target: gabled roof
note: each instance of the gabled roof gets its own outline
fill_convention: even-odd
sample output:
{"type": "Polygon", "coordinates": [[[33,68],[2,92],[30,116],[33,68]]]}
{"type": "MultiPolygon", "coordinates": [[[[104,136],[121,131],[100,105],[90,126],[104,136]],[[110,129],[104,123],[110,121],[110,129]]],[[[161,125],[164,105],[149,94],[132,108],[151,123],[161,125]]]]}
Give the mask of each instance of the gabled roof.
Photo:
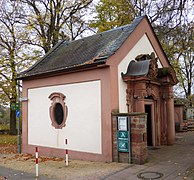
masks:
{"type": "Polygon", "coordinates": [[[101,33],[87,37],[78,40],[70,41],[72,42],[63,41],[59,43],[48,53],[40,60],[31,67],[25,71],[18,75],[18,79],[22,79],[26,77],[36,76],[48,74],[48,73],[61,72],[69,71],[81,68],[94,67],[100,64],[105,64],[107,59],[117,51],[138,25],[146,16],[142,16],[137,18],[130,24],[101,33]]]}

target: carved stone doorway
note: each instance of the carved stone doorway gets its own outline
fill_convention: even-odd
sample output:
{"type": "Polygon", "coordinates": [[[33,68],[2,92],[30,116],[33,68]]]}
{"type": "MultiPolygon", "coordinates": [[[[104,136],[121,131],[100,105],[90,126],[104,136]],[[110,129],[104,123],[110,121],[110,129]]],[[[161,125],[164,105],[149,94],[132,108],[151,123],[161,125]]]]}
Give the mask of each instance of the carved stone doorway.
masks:
{"type": "Polygon", "coordinates": [[[157,61],[159,59],[155,58],[155,53],[151,53],[151,55],[140,55],[134,60],[130,62],[128,67],[127,72],[122,74],[123,81],[127,83],[126,95],[126,99],[129,113],[135,112],[140,113],[147,113],[148,117],[148,121],[147,126],[148,126],[147,135],[147,140],[148,146],[158,146],[162,144],[173,144],[175,137],[174,109],[173,98],[173,86],[178,82],[176,78],[175,73],[171,67],[158,68],[157,61]]]}

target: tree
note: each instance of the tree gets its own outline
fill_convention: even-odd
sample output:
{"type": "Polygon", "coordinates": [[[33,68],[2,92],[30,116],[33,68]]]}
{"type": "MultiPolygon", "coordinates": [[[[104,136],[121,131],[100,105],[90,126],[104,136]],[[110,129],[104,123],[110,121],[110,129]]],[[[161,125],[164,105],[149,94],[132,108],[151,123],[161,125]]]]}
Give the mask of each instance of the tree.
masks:
{"type": "Polygon", "coordinates": [[[0,76],[1,80],[0,85],[0,96],[1,104],[10,105],[10,134],[16,134],[16,124],[15,109],[11,109],[11,105],[16,103],[17,99],[17,87],[16,74],[20,71],[25,69],[31,65],[33,61],[38,59],[45,53],[46,53],[61,40],[65,40],[74,39],[80,35],[87,27],[84,23],[84,17],[86,13],[86,10],[93,0],[68,0],[64,1],[58,0],[47,0],[49,1],[41,0],[8,0],[1,3],[0,18],[0,76]]]}
{"type": "Polygon", "coordinates": [[[126,0],[100,0],[99,4],[96,7],[96,12],[97,14],[91,22],[90,27],[99,29],[98,30],[98,32],[101,32],[112,29],[119,26],[128,24],[134,19],[135,15],[135,10],[133,7],[133,6],[130,1],[126,0]]]}
{"type": "MultiPolygon", "coordinates": [[[[182,26],[177,28],[176,38],[177,42],[173,42],[172,48],[173,46],[174,50],[174,59],[171,61],[173,66],[174,67],[177,74],[177,76],[179,80],[179,89],[183,90],[184,94],[185,94],[186,98],[192,102],[192,87],[194,87],[194,40],[193,23],[189,23],[187,26],[185,25],[182,26]]],[[[192,104],[191,102],[190,105],[192,104]]]]}
{"type": "Polygon", "coordinates": [[[98,29],[98,32],[103,31],[117,27],[123,25],[128,24],[136,17],[140,16],[147,15],[154,28],[163,27],[164,33],[169,32],[179,25],[183,24],[183,22],[187,22],[189,17],[188,16],[192,11],[192,0],[178,0],[174,1],[170,0],[141,0],[100,0],[96,8],[95,14],[96,12],[97,14],[94,21],[90,25],[98,29]]]}
{"type": "Polygon", "coordinates": [[[148,15],[146,16],[148,16],[151,23],[157,22],[160,26],[165,25],[168,27],[174,27],[182,23],[185,18],[187,18],[187,13],[189,9],[189,6],[192,5],[192,1],[190,0],[173,0],[175,1],[169,0],[144,0],[130,0],[136,10],[136,16],[148,15]]]}
{"type": "MultiPolygon", "coordinates": [[[[16,43],[17,45],[17,40],[16,36],[19,36],[19,34],[16,30],[15,26],[17,17],[15,15],[16,10],[14,6],[4,6],[1,11],[0,24],[1,28],[0,33],[0,39],[1,53],[1,57],[0,61],[1,67],[0,73],[1,77],[0,87],[2,91],[5,94],[1,94],[1,96],[5,96],[6,94],[6,98],[8,98],[10,102],[16,103],[17,98],[17,94],[16,85],[17,83],[15,79],[16,77],[16,64],[15,60],[17,48],[16,43]]],[[[11,109],[10,118],[10,133],[12,134],[16,134],[16,122],[15,111],[11,109]]]]}
{"type": "Polygon", "coordinates": [[[9,116],[8,118],[9,114],[9,108],[8,108],[1,106],[0,107],[0,124],[7,124],[9,121],[9,116]]]}
{"type": "MultiPolygon", "coordinates": [[[[11,108],[11,104],[16,104],[17,100],[17,83],[16,78],[17,70],[26,66],[31,59],[26,54],[30,48],[26,44],[27,38],[28,40],[28,35],[24,28],[20,25],[22,7],[16,2],[7,1],[1,8],[0,15],[0,51],[0,79],[1,77],[0,86],[0,92],[1,104],[10,105],[10,134],[16,134],[16,122],[15,109],[11,108]],[[25,49],[25,52],[22,50],[25,49]]],[[[31,52],[30,56],[33,57],[33,54],[37,51],[29,51],[31,52]]]]}
{"type": "Polygon", "coordinates": [[[166,53],[168,58],[173,66],[174,66],[178,76],[180,82],[179,87],[183,88],[185,97],[189,98],[192,93],[192,86],[194,82],[193,75],[194,68],[193,57],[193,40],[193,23],[191,23],[192,5],[192,0],[178,0],[174,1],[168,0],[160,1],[162,0],[121,0],[117,1],[111,0],[100,0],[96,8],[96,12],[97,14],[94,21],[91,24],[92,27],[97,28],[98,33],[99,32],[103,31],[127,24],[128,24],[132,21],[134,17],[145,15],[147,15],[163,48],[166,53]],[[127,20],[125,21],[118,21],[122,18],[127,20]],[[126,17],[129,12],[130,18],[126,17]]]}
{"type": "Polygon", "coordinates": [[[87,9],[92,2],[92,0],[46,0],[48,1],[42,0],[20,0],[28,11],[22,16],[25,17],[26,25],[27,29],[31,32],[31,36],[33,37],[29,43],[30,44],[36,45],[44,49],[45,54],[61,40],[68,40],[71,38],[72,40],[79,36],[86,28],[84,25],[84,20],[83,18],[87,9]]]}

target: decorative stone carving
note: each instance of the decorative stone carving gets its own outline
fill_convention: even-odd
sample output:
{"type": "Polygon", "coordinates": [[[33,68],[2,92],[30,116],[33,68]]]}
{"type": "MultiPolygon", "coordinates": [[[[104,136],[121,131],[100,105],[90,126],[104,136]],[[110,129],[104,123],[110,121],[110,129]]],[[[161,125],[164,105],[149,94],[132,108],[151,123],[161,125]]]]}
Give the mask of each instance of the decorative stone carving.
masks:
{"type": "Polygon", "coordinates": [[[158,90],[157,86],[150,84],[146,84],[146,87],[147,97],[150,96],[151,96],[154,98],[152,99],[156,99],[155,100],[159,98],[159,88],[158,90]]]}
{"type": "Polygon", "coordinates": [[[52,124],[52,126],[56,128],[57,129],[61,129],[66,126],[66,122],[68,111],[68,109],[64,101],[64,99],[67,97],[61,93],[57,92],[55,92],[53,93],[49,96],[49,98],[52,102],[50,107],[49,110],[51,120],[52,124]]]}
{"type": "Polygon", "coordinates": [[[144,99],[147,95],[147,94],[146,90],[136,90],[134,94],[133,93],[133,98],[136,99],[140,100],[144,99]]]}
{"type": "Polygon", "coordinates": [[[170,93],[163,93],[162,98],[162,99],[167,100],[174,98],[173,92],[168,92],[170,93]]]}
{"type": "Polygon", "coordinates": [[[151,96],[153,94],[152,91],[153,91],[151,85],[149,84],[147,84],[146,92],[147,90],[147,96],[151,96]]]}
{"type": "Polygon", "coordinates": [[[126,99],[128,108],[128,112],[132,112],[133,102],[133,94],[132,90],[126,89],[126,99]]]}
{"type": "Polygon", "coordinates": [[[150,55],[148,54],[143,54],[139,55],[134,59],[138,61],[150,60],[149,71],[147,75],[147,77],[153,80],[157,79],[158,72],[157,57],[156,59],[155,54],[153,51],[150,55]]]}
{"type": "Polygon", "coordinates": [[[151,60],[150,61],[149,71],[147,77],[151,79],[157,79],[158,71],[157,58],[155,58],[155,54],[152,52],[150,56],[151,60]]]}
{"type": "Polygon", "coordinates": [[[138,55],[135,59],[136,61],[140,61],[149,60],[151,59],[151,56],[148,54],[142,54],[138,55]]]}

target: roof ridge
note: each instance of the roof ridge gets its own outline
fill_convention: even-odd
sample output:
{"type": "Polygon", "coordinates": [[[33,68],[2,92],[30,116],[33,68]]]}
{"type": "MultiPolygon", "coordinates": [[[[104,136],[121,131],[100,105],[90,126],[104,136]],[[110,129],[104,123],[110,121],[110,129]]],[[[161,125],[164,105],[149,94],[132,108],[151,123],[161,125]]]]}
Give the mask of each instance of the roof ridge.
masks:
{"type": "MultiPolygon", "coordinates": [[[[136,17],[130,24],[128,24],[114,28],[115,29],[112,29],[98,33],[84,37],[82,37],[82,38],[71,41],[67,41],[67,44],[70,44],[74,42],[82,40],[83,42],[85,38],[86,39],[94,36],[100,36],[98,35],[103,36],[103,34],[105,34],[113,31],[120,30],[118,29],[125,30],[122,28],[126,28],[133,25],[136,21],[137,23],[137,20],[141,19],[140,21],[141,23],[141,21],[144,17],[146,17],[146,15],[144,16],[140,16],[136,17]]],[[[134,26],[137,27],[137,25],[140,23],[138,23],[134,26]]]]}
{"type": "Polygon", "coordinates": [[[110,55],[114,54],[120,47],[125,41],[134,30],[139,24],[145,16],[142,16],[135,18],[131,23],[123,26],[118,27],[114,29],[112,29],[101,33],[105,33],[110,32],[116,30],[118,31],[120,28],[123,32],[113,41],[112,42],[112,43],[97,56],[99,57],[103,57],[105,55],[106,57],[106,54],[104,54],[108,49],[112,48],[114,49],[114,53],[112,50],[112,53],[110,55]],[[114,44],[115,44],[119,41],[121,41],[119,46],[115,49],[114,48],[114,44]],[[123,36],[124,39],[121,40],[121,38],[124,34],[124,38],[123,36]],[[131,30],[130,29],[131,27],[135,27],[131,30]]]}

